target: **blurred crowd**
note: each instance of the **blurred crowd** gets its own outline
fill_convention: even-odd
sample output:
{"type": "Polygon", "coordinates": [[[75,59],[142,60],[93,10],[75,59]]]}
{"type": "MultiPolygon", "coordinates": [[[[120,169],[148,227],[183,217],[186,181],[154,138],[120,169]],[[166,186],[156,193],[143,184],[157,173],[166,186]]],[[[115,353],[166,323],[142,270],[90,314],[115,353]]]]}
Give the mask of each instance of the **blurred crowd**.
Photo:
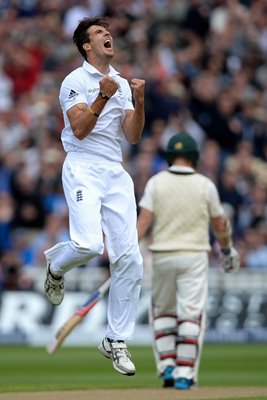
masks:
{"type": "MultiPolygon", "coordinates": [[[[137,203],[149,177],[167,166],[164,154],[165,145],[171,136],[181,130],[189,133],[197,140],[200,150],[198,170],[208,176],[216,183],[225,209],[232,221],[236,248],[240,251],[243,269],[267,269],[267,0],[39,0],[0,0],[0,289],[30,289],[32,283],[24,278],[24,272],[33,267],[45,267],[43,251],[59,241],[68,240],[68,213],[61,184],[61,167],[65,156],[60,139],[63,122],[58,99],[59,87],[64,76],[83,62],[72,41],[72,34],[78,21],[84,17],[102,15],[108,17],[112,34],[115,40],[115,56],[112,63],[128,80],[136,77],[146,79],[146,123],[142,141],[136,146],[124,145],[124,165],[134,179],[137,203]]],[[[216,266],[217,243],[212,239],[211,267],[216,266]]],[[[107,253],[97,261],[99,266],[107,267],[107,253]]]]}

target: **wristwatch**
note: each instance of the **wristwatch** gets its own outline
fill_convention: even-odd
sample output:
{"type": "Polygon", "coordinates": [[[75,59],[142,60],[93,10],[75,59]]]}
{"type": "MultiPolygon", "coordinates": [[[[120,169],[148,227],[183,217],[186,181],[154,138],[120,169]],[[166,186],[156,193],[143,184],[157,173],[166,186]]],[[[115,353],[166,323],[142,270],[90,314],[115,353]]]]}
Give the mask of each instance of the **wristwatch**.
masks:
{"type": "Polygon", "coordinates": [[[100,91],[99,94],[100,97],[108,101],[110,98],[109,96],[108,96],[104,93],[100,91]]]}

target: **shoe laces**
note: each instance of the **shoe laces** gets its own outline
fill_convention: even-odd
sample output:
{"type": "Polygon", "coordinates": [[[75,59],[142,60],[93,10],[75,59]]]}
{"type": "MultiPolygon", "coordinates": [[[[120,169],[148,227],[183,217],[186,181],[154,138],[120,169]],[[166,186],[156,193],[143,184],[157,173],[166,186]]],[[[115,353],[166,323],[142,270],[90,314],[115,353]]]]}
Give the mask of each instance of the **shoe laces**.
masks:
{"type": "Polygon", "coordinates": [[[114,355],[116,359],[122,359],[124,361],[128,361],[131,356],[128,350],[122,349],[118,349],[114,351],[115,354],[114,355]]]}
{"type": "Polygon", "coordinates": [[[60,293],[60,292],[64,287],[64,279],[63,277],[57,280],[52,277],[50,273],[48,276],[48,284],[51,289],[56,292],[60,293]]]}
{"type": "Polygon", "coordinates": [[[112,342],[111,345],[112,352],[115,359],[116,358],[117,360],[121,359],[124,361],[128,361],[131,356],[131,355],[128,349],[124,347],[126,346],[124,342],[121,342],[121,343],[122,347],[119,347],[120,343],[120,342],[112,342]],[[116,343],[116,347],[115,349],[112,345],[112,343],[116,343]]]}

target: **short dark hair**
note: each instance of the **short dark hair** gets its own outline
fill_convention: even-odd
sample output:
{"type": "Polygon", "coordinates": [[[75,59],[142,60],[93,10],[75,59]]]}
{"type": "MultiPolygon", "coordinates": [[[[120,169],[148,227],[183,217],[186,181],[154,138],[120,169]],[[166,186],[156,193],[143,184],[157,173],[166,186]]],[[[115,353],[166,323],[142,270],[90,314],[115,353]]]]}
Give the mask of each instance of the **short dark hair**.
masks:
{"type": "Polygon", "coordinates": [[[86,17],[81,20],[80,20],[78,25],[75,30],[73,36],[73,41],[74,43],[77,47],[80,53],[85,60],[87,60],[87,57],[86,52],[83,47],[83,44],[86,43],[90,42],[90,38],[87,31],[91,26],[96,25],[103,26],[101,27],[107,28],[109,25],[105,17],[94,17],[92,18],[86,17]]]}

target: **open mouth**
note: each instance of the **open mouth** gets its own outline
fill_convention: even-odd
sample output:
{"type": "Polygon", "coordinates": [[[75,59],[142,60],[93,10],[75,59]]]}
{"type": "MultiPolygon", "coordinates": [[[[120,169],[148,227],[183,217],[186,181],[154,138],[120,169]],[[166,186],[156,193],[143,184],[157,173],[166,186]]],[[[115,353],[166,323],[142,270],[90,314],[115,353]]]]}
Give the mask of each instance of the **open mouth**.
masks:
{"type": "Polygon", "coordinates": [[[104,43],[104,47],[107,48],[111,48],[111,42],[108,38],[104,43]]]}

